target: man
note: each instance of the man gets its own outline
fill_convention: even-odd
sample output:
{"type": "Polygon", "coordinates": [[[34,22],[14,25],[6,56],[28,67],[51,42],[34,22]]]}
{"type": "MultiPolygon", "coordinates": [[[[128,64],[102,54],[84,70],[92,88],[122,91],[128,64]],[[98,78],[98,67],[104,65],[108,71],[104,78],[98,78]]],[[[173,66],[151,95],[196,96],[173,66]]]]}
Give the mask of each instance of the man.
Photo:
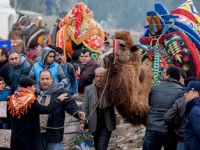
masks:
{"type": "Polygon", "coordinates": [[[49,113],[51,112],[62,105],[62,101],[66,99],[67,94],[61,94],[60,96],[47,106],[43,106],[39,104],[34,93],[36,88],[35,86],[35,82],[32,78],[28,77],[27,77],[20,79],[19,87],[17,91],[11,96],[9,101],[8,104],[8,110],[11,115],[12,132],[11,133],[11,150],[43,150],[42,147],[41,137],[40,133],[39,114],[49,113]]]}
{"type": "Polygon", "coordinates": [[[183,87],[185,85],[185,81],[187,78],[186,72],[181,68],[179,68],[180,70],[180,80],[179,81],[182,85],[183,87]]]}
{"type": "MultiPolygon", "coordinates": [[[[164,118],[167,123],[170,129],[171,128],[176,133],[177,141],[177,149],[175,150],[184,150],[184,135],[183,130],[184,132],[185,116],[185,110],[187,101],[186,100],[184,97],[180,97],[182,98],[177,99],[173,105],[165,112],[164,117],[164,118]]],[[[180,68],[180,79],[179,81],[183,87],[185,85],[186,75],[185,71],[180,68]]]]}
{"type": "MultiPolygon", "coordinates": [[[[86,114],[89,117],[88,124],[89,131],[93,133],[94,138],[94,142],[96,150],[107,150],[112,131],[116,128],[116,120],[115,116],[114,107],[113,107],[109,105],[104,97],[102,99],[101,97],[103,93],[102,93],[105,87],[104,86],[104,80],[106,72],[106,69],[105,69],[101,67],[95,70],[95,81],[92,85],[88,86],[85,88],[85,92],[82,109],[86,114]],[[98,105],[97,109],[96,107],[97,103],[98,105]]],[[[85,124],[81,124],[80,126],[80,130],[84,130],[85,126],[85,124]]]]}
{"type": "Polygon", "coordinates": [[[146,125],[146,129],[143,146],[143,150],[155,150],[153,149],[159,150],[163,146],[165,150],[175,150],[176,148],[177,141],[173,129],[170,129],[165,121],[164,116],[165,112],[173,105],[176,100],[184,96],[183,95],[182,87],[179,81],[180,77],[180,69],[175,67],[169,67],[167,70],[167,80],[160,83],[161,84],[155,85],[153,86],[149,95],[149,101],[150,109],[147,120],[146,125]]]}
{"type": "Polygon", "coordinates": [[[67,92],[70,96],[71,95],[77,94],[78,90],[77,82],[76,80],[75,71],[73,65],[67,62],[64,62],[64,58],[63,49],[59,47],[57,47],[51,46],[51,48],[55,50],[55,60],[62,68],[65,75],[67,79],[67,92]]]}
{"type": "Polygon", "coordinates": [[[9,65],[9,71],[7,84],[11,87],[13,93],[15,91],[19,83],[20,79],[22,79],[22,78],[27,76],[29,74],[31,67],[31,66],[24,55],[21,55],[16,52],[12,52],[8,55],[9,65]]]}
{"type": "Polygon", "coordinates": [[[91,52],[85,49],[86,50],[82,50],[80,55],[81,63],[83,64],[83,68],[81,69],[79,82],[78,85],[78,92],[81,94],[85,93],[84,92],[84,88],[89,85],[93,83],[92,82],[95,76],[95,73],[94,72],[97,67],[98,69],[98,64],[97,64],[91,60],[91,52]]]}
{"type": "Polygon", "coordinates": [[[186,121],[184,131],[184,146],[185,150],[199,150],[200,148],[200,126],[199,128],[200,120],[200,82],[198,81],[191,81],[188,85],[187,87],[183,88],[183,89],[185,92],[184,96],[187,102],[186,113],[186,121]]]}
{"type": "Polygon", "coordinates": [[[30,72],[29,76],[37,81],[39,81],[39,75],[42,70],[47,69],[50,71],[53,77],[55,82],[60,83],[60,82],[65,86],[67,86],[67,80],[64,73],[62,69],[55,61],[55,51],[52,49],[48,47],[45,47],[43,51],[42,52],[42,57],[40,61],[35,63],[32,68],[30,72]]]}
{"type": "MultiPolygon", "coordinates": [[[[63,139],[64,129],[65,111],[76,118],[83,119],[85,118],[85,113],[79,111],[79,107],[77,105],[74,100],[73,100],[69,97],[63,102],[62,106],[58,108],[47,116],[40,116],[41,122],[40,126],[41,125],[43,141],[43,146],[45,150],[59,150],[63,149],[61,143],[63,139]]],[[[62,85],[61,85],[54,81],[54,79],[49,70],[42,70],[40,73],[40,77],[36,92],[38,96],[39,102],[44,105],[48,105],[50,103],[54,102],[60,94],[66,93],[62,85]]]]}

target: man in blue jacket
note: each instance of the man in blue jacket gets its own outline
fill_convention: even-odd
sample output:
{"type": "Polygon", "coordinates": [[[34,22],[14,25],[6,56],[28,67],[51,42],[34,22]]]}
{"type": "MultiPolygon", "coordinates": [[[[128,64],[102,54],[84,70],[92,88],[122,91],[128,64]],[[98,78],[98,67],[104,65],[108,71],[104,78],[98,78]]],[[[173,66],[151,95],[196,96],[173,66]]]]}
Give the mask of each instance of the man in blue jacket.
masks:
{"type": "Polygon", "coordinates": [[[58,83],[62,83],[62,85],[66,87],[67,85],[67,80],[65,75],[61,67],[58,63],[55,62],[55,50],[49,47],[45,47],[43,51],[42,52],[41,60],[35,63],[34,64],[29,74],[29,76],[37,81],[39,81],[39,76],[41,71],[45,69],[48,69],[51,73],[54,79],[54,81],[58,83]]]}
{"type": "Polygon", "coordinates": [[[188,85],[188,86],[182,89],[185,91],[186,91],[184,95],[185,98],[188,102],[186,108],[186,120],[184,134],[184,142],[185,150],[199,150],[200,148],[200,82],[198,81],[191,81],[188,85]]]}

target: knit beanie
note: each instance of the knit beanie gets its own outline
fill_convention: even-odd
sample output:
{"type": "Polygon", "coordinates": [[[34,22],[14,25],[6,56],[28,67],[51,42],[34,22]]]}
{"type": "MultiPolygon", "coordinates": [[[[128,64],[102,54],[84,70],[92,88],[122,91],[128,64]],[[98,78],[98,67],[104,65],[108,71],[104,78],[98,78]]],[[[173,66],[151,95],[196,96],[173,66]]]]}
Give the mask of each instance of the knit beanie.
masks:
{"type": "Polygon", "coordinates": [[[19,85],[21,87],[28,88],[26,87],[32,86],[36,84],[36,81],[34,80],[30,77],[25,77],[21,79],[19,85]]]}

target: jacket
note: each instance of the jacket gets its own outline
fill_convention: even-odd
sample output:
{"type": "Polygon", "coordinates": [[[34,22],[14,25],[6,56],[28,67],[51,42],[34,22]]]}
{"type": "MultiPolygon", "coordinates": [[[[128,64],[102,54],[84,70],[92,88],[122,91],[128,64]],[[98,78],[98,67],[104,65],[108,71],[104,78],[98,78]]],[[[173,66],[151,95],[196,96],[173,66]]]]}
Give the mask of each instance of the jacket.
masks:
{"type": "Polygon", "coordinates": [[[8,99],[8,95],[9,97],[11,93],[11,89],[9,87],[5,87],[1,92],[0,90],[0,101],[7,101],[8,99]]]}
{"type": "MultiPolygon", "coordinates": [[[[69,114],[77,118],[77,112],[80,110],[78,106],[74,100],[70,97],[63,101],[62,106],[58,108],[49,114],[47,126],[51,128],[60,128],[58,129],[46,129],[46,139],[48,143],[58,143],[62,142],[63,138],[64,130],[65,112],[65,111],[69,114]]],[[[37,90],[36,90],[38,97],[39,101],[40,100],[40,96],[44,97],[50,94],[51,96],[50,103],[53,103],[57,98],[57,97],[66,92],[62,86],[63,85],[57,84],[59,83],[54,82],[47,90],[43,91],[40,88],[39,83],[37,86],[37,90]]]]}
{"type": "Polygon", "coordinates": [[[199,150],[200,148],[200,115],[200,97],[195,99],[194,99],[190,102],[187,104],[186,109],[186,120],[184,134],[184,145],[186,150],[199,150]]]}
{"type": "Polygon", "coordinates": [[[64,72],[67,79],[67,90],[68,94],[72,95],[77,94],[78,88],[76,79],[75,72],[73,65],[67,62],[63,63],[65,64],[61,64],[61,66],[64,72]]]}
{"type": "MultiPolygon", "coordinates": [[[[90,132],[95,132],[97,130],[99,122],[97,121],[99,120],[98,111],[99,108],[95,108],[95,107],[99,100],[97,92],[97,89],[94,83],[91,85],[86,87],[85,90],[85,94],[83,100],[82,110],[86,113],[86,116],[89,116],[92,112],[94,113],[91,116],[89,119],[88,123],[88,127],[90,132]],[[94,111],[92,110],[95,109],[94,111]]],[[[112,130],[116,129],[116,119],[114,109],[114,107],[106,107],[108,108],[104,108],[103,113],[102,112],[104,120],[104,121],[106,129],[109,131],[114,131],[112,130]]]]}
{"type": "Polygon", "coordinates": [[[89,85],[93,83],[92,82],[95,76],[95,69],[98,68],[98,64],[94,63],[96,62],[90,61],[89,63],[85,64],[81,70],[80,77],[78,85],[78,92],[80,93],[84,93],[84,88],[89,85]]]}
{"type": "Polygon", "coordinates": [[[182,86],[181,85],[177,80],[170,78],[165,81],[164,81],[157,85],[153,86],[150,92],[149,97],[149,104],[150,108],[146,124],[147,130],[150,130],[160,132],[168,132],[168,126],[166,122],[165,123],[164,115],[168,109],[172,106],[177,99],[183,96],[182,86]]]}
{"type": "Polygon", "coordinates": [[[184,97],[182,97],[175,101],[175,102],[172,106],[172,107],[168,109],[166,113],[164,115],[165,120],[167,123],[169,127],[169,128],[174,129],[175,133],[177,134],[178,140],[183,142],[184,138],[184,130],[185,118],[185,114],[186,104],[187,104],[184,97]]]}

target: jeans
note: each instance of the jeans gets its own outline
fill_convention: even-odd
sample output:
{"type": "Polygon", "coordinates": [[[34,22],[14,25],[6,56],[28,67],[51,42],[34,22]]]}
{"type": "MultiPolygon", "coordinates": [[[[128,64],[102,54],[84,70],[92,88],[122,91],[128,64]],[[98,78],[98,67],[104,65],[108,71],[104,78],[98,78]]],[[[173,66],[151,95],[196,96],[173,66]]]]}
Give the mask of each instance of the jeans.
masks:
{"type": "Polygon", "coordinates": [[[62,144],[60,143],[48,143],[48,150],[62,150],[62,144]]]}
{"type": "Polygon", "coordinates": [[[96,129],[98,130],[93,133],[94,138],[94,142],[95,148],[97,150],[107,150],[107,149],[111,135],[112,132],[107,130],[106,128],[99,128],[101,129],[96,129]]]}
{"type": "Polygon", "coordinates": [[[184,142],[178,142],[177,145],[177,149],[175,150],[184,150],[184,142]]]}
{"type": "Polygon", "coordinates": [[[164,147],[164,150],[176,150],[177,142],[175,134],[171,133],[160,132],[148,130],[146,130],[144,140],[143,146],[143,150],[161,150],[162,147],[164,147]]]}

